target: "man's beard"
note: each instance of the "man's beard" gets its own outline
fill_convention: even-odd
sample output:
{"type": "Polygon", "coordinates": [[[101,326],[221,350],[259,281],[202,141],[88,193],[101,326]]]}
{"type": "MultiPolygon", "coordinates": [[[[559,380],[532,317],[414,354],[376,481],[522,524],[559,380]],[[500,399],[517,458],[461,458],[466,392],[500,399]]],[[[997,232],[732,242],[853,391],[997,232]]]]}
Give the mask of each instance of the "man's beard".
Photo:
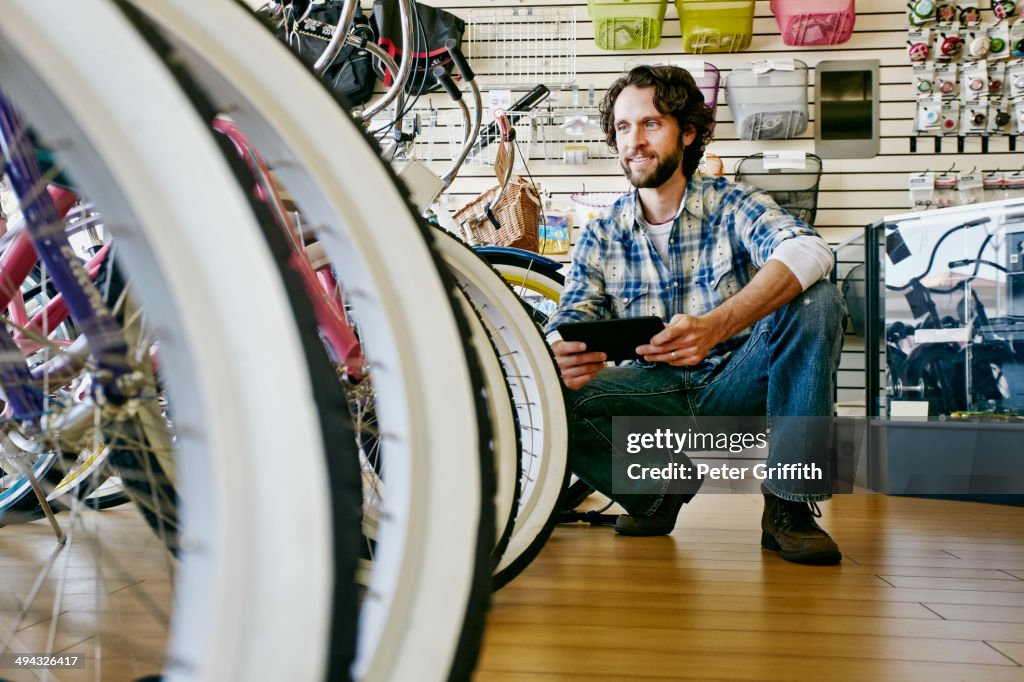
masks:
{"type": "Polygon", "coordinates": [[[667,157],[659,161],[655,167],[645,173],[639,172],[635,173],[630,169],[628,161],[620,159],[620,164],[632,185],[637,188],[656,188],[665,183],[675,172],[680,166],[683,158],[684,150],[681,139],[675,150],[667,157]]]}

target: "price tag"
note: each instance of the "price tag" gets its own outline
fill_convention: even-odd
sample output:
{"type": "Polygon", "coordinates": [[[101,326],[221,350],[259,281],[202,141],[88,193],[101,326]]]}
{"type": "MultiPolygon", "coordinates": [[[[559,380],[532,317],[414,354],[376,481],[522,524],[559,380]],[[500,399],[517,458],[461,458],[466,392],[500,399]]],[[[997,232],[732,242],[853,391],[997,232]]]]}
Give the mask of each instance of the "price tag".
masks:
{"type": "Polygon", "coordinates": [[[912,190],[930,191],[934,189],[935,180],[934,175],[931,171],[917,175],[912,175],[909,179],[909,188],[912,190]]]}
{"type": "Polygon", "coordinates": [[[793,71],[797,68],[794,59],[760,59],[752,62],[751,65],[753,72],[757,75],[763,75],[768,72],[773,70],[786,71],[793,71]]]}
{"type": "Polygon", "coordinates": [[[681,68],[691,73],[694,78],[701,78],[705,76],[705,60],[686,59],[688,60],[672,60],[671,65],[681,68]]]}
{"type": "Polygon", "coordinates": [[[794,169],[801,170],[806,168],[806,152],[800,151],[767,151],[763,153],[763,162],[765,170],[780,169],[794,169]]]}
{"type": "Polygon", "coordinates": [[[966,344],[970,339],[970,327],[963,327],[961,328],[931,329],[917,329],[914,333],[914,342],[918,344],[929,343],[953,343],[966,344]]]}
{"type": "Polygon", "coordinates": [[[964,190],[979,189],[983,187],[983,180],[981,174],[977,173],[970,173],[960,175],[958,183],[958,189],[962,191],[964,190]]]}
{"type": "Polygon", "coordinates": [[[513,104],[512,90],[508,89],[496,89],[489,92],[488,108],[492,111],[499,109],[507,110],[513,104]]]}

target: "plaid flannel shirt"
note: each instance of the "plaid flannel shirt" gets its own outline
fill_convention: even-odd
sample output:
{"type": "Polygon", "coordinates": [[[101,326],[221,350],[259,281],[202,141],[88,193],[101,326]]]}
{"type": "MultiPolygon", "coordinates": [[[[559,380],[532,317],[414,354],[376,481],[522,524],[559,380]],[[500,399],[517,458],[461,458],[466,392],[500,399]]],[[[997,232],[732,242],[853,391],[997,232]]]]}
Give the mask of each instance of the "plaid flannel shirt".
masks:
{"type": "MultiPolygon", "coordinates": [[[[744,184],[696,173],[688,181],[681,213],[676,217],[669,240],[669,264],[664,263],[636,216],[641,215],[636,189],[617,200],[605,215],[589,222],[574,248],[571,267],[558,308],[548,322],[547,333],[568,322],[656,315],[666,321],[681,313],[697,316],[708,313],[745,286],[783,240],[802,235],[821,238],[813,228],[780,208],[768,194],[744,184]]],[[[750,335],[750,328],[711,350],[707,362],[713,367],[721,362],[750,335]]]]}

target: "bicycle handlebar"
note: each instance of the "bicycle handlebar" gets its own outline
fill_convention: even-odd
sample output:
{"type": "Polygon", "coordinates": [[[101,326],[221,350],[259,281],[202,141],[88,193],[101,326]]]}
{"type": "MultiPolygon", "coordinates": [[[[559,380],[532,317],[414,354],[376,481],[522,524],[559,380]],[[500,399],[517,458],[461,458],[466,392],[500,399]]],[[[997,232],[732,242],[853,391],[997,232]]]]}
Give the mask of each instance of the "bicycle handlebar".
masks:
{"type": "Polygon", "coordinates": [[[456,67],[463,79],[467,82],[474,81],[475,75],[464,56],[459,49],[457,42],[453,39],[449,39],[445,41],[445,47],[452,59],[456,67]]]}
{"type": "Polygon", "coordinates": [[[399,0],[401,35],[403,47],[401,61],[396,74],[393,70],[393,81],[391,86],[384,95],[373,104],[364,110],[361,117],[364,122],[369,121],[392,102],[403,89],[411,71],[412,67],[413,40],[412,9],[410,0],[399,0]]]}
{"type": "Polygon", "coordinates": [[[462,99],[460,90],[458,97],[453,95],[453,99],[459,104],[462,111],[465,133],[462,150],[453,159],[451,166],[441,179],[443,184],[438,194],[444,191],[451,185],[464,162],[470,153],[479,136],[482,118],[482,99],[479,87],[475,81],[475,75],[453,40],[447,40],[445,46],[463,79],[467,84],[473,97],[473,111],[471,120],[469,111],[462,99]]]}
{"type": "Polygon", "coordinates": [[[460,101],[462,97],[462,93],[455,83],[453,79],[449,76],[444,67],[440,65],[435,65],[432,70],[432,73],[435,78],[444,88],[453,101],[460,101]]]}
{"type": "Polygon", "coordinates": [[[345,0],[339,19],[328,45],[314,63],[314,72],[319,78],[337,56],[346,42],[355,14],[358,4],[358,0],[345,0]]]}
{"type": "MultiPolygon", "coordinates": [[[[509,114],[524,114],[530,111],[549,96],[550,91],[544,84],[538,84],[509,107],[505,112],[509,114]]],[[[478,144],[477,151],[481,150],[497,137],[499,130],[497,122],[490,124],[483,132],[478,144]]]]}

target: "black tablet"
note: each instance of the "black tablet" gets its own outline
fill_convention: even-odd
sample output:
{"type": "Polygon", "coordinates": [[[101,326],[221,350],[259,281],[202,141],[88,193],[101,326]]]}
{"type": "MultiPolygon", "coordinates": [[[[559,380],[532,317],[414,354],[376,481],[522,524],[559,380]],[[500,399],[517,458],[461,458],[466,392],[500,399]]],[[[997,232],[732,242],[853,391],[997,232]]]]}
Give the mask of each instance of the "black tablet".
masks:
{"type": "Polygon", "coordinates": [[[635,351],[636,347],[649,343],[651,338],[664,329],[665,325],[661,318],[654,316],[606,320],[564,323],[556,327],[563,340],[570,341],[581,341],[586,343],[588,352],[604,352],[610,361],[615,362],[639,358],[635,351]]]}

